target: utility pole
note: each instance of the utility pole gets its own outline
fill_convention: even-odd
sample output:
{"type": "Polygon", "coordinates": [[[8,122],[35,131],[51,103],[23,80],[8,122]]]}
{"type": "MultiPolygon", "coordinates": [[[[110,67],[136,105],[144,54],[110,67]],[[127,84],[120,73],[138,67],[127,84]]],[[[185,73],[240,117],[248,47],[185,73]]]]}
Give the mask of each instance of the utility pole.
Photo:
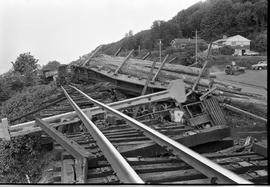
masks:
{"type": "Polygon", "coordinates": [[[159,57],[161,63],[161,48],[162,42],[160,38],[159,43],[159,57]]]}
{"type": "Polygon", "coordinates": [[[197,63],[197,28],[195,32],[196,38],[195,51],[195,63],[197,63]]]}

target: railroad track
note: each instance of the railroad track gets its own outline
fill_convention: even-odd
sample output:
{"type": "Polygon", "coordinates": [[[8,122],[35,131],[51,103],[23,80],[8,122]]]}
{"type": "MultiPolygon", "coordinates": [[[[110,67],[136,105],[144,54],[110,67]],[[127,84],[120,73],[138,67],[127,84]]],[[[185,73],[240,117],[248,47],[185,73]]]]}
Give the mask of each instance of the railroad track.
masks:
{"type": "MultiPolygon", "coordinates": [[[[73,88],[94,104],[113,115],[120,122],[116,125],[108,125],[100,123],[95,125],[91,120],[91,114],[86,115],[78,106],[64,89],[62,88],[69,102],[76,112],[83,124],[82,132],[75,132],[65,136],[43,120],[36,118],[36,123],[48,134],[56,141],[55,145],[55,149],[61,152],[61,159],[55,164],[54,173],[54,177],[49,181],[55,183],[103,183],[107,184],[124,183],[137,183],[141,184],[146,183],[156,184],[163,183],[169,184],[173,183],[214,184],[218,183],[225,184],[238,184],[263,183],[267,183],[267,159],[254,152],[240,152],[200,154],[181,144],[173,132],[192,132],[187,127],[179,125],[156,126],[152,128],[104,104],[93,99],[78,89],[74,87],[73,88]]],[[[223,127],[215,127],[218,129],[223,127]]]]}

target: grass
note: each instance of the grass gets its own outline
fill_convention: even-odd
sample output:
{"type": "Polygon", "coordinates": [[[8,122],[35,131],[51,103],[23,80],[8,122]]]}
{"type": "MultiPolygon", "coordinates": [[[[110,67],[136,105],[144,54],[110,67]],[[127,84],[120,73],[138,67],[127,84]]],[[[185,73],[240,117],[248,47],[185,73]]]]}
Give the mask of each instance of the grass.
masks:
{"type": "Polygon", "coordinates": [[[221,70],[224,70],[225,66],[231,64],[232,61],[235,61],[238,66],[246,67],[249,69],[252,67],[250,66],[259,62],[259,61],[263,61],[267,60],[267,56],[239,56],[223,55],[219,55],[217,56],[213,56],[209,62],[208,65],[208,67],[216,67],[221,70]]]}

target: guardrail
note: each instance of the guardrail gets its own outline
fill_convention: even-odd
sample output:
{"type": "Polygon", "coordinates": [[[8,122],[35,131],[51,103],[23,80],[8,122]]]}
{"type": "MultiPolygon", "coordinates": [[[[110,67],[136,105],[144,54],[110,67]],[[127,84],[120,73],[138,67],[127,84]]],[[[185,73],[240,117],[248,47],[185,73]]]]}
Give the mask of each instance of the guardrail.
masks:
{"type": "Polygon", "coordinates": [[[161,146],[165,148],[169,151],[176,155],[185,162],[200,172],[218,183],[231,184],[252,184],[251,182],[244,179],[240,177],[234,173],[224,168],[199,154],[183,145],[173,140],[153,129],[126,115],[100,102],[93,99],[83,92],[74,86],[70,86],[79,92],[92,102],[102,108],[120,118],[123,119],[130,125],[136,129],[143,131],[143,134],[161,146]]]}

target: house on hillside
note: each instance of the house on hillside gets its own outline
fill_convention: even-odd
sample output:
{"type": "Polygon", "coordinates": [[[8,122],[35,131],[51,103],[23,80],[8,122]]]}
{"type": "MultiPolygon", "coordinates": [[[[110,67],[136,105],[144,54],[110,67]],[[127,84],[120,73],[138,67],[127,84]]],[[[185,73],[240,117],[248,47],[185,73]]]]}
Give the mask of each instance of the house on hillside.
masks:
{"type": "MultiPolygon", "coordinates": [[[[190,44],[194,44],[195,46],[196,40],[197,39],[189,38],[176,38],[170,42],[171,46],[176,49],[185,49],[186,45],[190,44]]],[[[197,41],[198,46],[200,44],[206,44],[206,42],[202,39],[198,38],[197,41]]]]}
{"type": "Polygon", "coordinates": [[[224,35],[222,39],[217,40],[212,43],[212,47],[213,49],[217,49],[225,46],[229,46],[233,48],[235,50],[234,55],[238,55],[241,56],[245,54],[243,53],[250,51],[250,40],[240,35],[236,35],[234,36],[228,37],[224,35]]]}

